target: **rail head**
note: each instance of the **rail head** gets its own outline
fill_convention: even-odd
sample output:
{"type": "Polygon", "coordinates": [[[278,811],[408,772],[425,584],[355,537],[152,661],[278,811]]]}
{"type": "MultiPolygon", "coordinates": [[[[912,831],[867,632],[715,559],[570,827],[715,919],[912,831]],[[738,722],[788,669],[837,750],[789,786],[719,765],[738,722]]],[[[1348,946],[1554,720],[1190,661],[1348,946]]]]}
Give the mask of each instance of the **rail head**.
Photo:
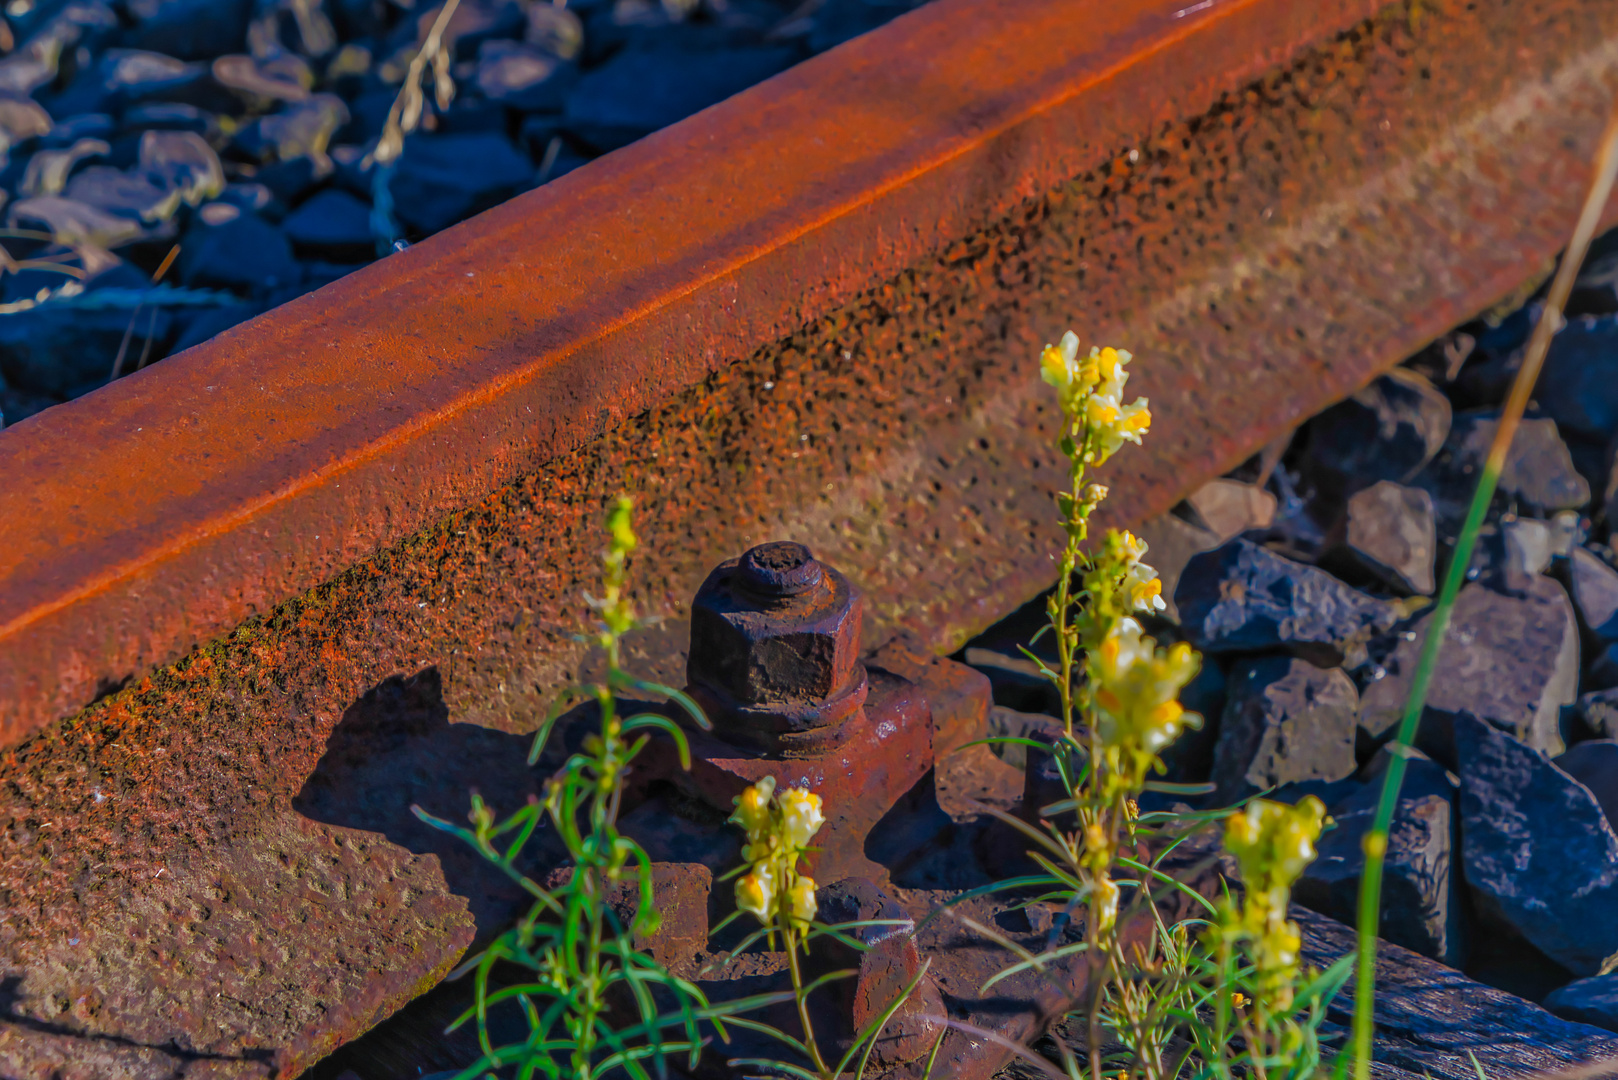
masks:
{"type": "Polygon", "coordinates": [[[1308,7],[1277,1],[939,0],[715,107],[147,370],[17,425],[0,442],[0,748],[117,687],[590,440],[614,419],[637,414],[859,293],[1111,154],[1110,121],[1186,116],[1332,29],[1346,28],[1383,6],[1378,0],[1333,0],[1308,7]]]}

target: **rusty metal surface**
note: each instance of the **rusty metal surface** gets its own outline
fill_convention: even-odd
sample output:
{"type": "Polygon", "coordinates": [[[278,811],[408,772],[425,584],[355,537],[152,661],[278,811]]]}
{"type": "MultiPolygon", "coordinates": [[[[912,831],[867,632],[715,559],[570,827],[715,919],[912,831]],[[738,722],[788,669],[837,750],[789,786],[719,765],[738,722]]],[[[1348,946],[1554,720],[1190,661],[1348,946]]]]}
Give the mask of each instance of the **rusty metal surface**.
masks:
{"type": "MultiPolygon", "coordinates": [[[[560,461],[636,416],[939,253],[986,268],[982,251],[946,248],[1071,178],[1116,172],[1114,226],[1136,231],[1188,154],[1167,144],[1132,166],[1115,155],[1195,115],[1307,44],[1325,41],[1382,6],[1381,0],[1238,0],[1186,7],[1175,0],[944,0],[514,201],[234,330],[178,359],[18,425],[0,443],[0,746],[295,595],[525,474],[560,461]]],[[[1224,222],[1246,213],[1289,211],[1288,174],[1257,160],[1251,192],[1202,212],[1224,222]]],[[[850,325],[853,364],[877,362],[884,341],[850,325]]],[[[1179,199],[1193,207],[1221,177],[1218,157],[1179,199]]],[[[1410,131],[1357,147],[1375,170],[1410,131]]],[[[1550,4],[1595,31],[1596,2],[1550,4]]],[[[1152,245],[1123,255],[1173,266],[1181,254],[1152,245]]],[[[1048,334],[1045,320],[1020,319],[1006,329],[1021,340],[1048,334]]],[[[1116,272],[1065,266],[1090,292],[1116,272]]],[[[1005,279],[980,283],[999,294],[1027,260],[1011,250],[1005,279]]],[[[1325,113],[1322,134],[1372,117],[1325,113]]],[[[1103,325],[1111,330],[1128,309],[1113,304],[1103,325]]],[[[1094,309],[1068,302],[1071,316],[1094,320],[1094,309]]],[[[1086,262],[1070,237],[1064,260],[1086,262]]],[[[1240,130],[1223,151],[1243,152],[1240,130]]]]}
{"type": "MultiPolygon", "coordinates": [[[[1120,459],[1113,504],[1136,521],[1513,288],[1555,250],[1574,212],[1617,64],[1618,8],[1602,0],[1395,4],[1231,0],[1175,18],[1176,4],[943,0],[720,107],[133,379],[17,426],[0,444],[0,731],[0,1044],[0,1066],[30,1078],[73,1063],[96,1075],[288,1076],[428,987],[511,908],[460,852],[414,829],[408,803],[457,817],[471,784],[507,808],[537,788],[518,736],[581,660],[570,639],[593,581],[601,502],[623,486],[640,496],[646,553],[631,570],[645,607],[677,614],[713,562],[758,541],[791,536],[843,567],[865,595],[871,635],[903,627],[944,648],[1038,590],[1049,576],[1050,415],[1028,359],[1065,326],[1130,346],[1159,422],[1148,453],[1120,459]],[[56,720],[128,675],[131,685],[91,707],[56,720]]],[[[678,630],[640,640],[630,662],[678,680],[684,641],[678,630]]]]}

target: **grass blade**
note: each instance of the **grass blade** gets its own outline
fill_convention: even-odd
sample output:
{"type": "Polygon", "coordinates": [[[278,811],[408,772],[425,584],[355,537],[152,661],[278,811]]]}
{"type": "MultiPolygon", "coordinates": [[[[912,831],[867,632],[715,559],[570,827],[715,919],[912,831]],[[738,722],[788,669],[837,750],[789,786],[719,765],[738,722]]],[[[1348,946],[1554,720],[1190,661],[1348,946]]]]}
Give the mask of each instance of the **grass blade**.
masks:
{"type": "MultiPolygon", "coordinates": [[[[1618,175],[1618,114],[1614,112],[1601,139],[1592,181],[1582,210],[1508,396],[1438,598],[1395,742],[1406,747],[1413,743],[1453,608],[1470,563],[1476,539],[1498,484],[1506,456],[1555,332],[1560,328],[1562,313],[1618,175]]],[[[1389,830],[1406,767],[1407,757],[1396,752],[1391,756],[1374,821],[1364,840],[1366,858],[1359,899],[1357,967],[1353,1037],[1354,1068],[1357,1080],[1370,1080],[1376,953],[1383,864],[1389,830]]]]}

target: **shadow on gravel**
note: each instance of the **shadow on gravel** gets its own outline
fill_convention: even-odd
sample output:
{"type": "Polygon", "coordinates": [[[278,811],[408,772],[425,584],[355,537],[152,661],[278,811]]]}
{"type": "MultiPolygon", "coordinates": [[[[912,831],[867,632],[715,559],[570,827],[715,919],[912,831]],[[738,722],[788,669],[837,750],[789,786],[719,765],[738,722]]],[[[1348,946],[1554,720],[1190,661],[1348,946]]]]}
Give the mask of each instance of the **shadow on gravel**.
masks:
{"type": "MultiPolygon", "coordinates": [[[[471,791],[477,790],[501,819],[539,795],[549,770],[543,762],[531,770],[526,764],[531,738],[450,721],[438,669],[430,667],[409,676],[390,676],[348,708],[328,739],[324,755],[293,801],[294,810],[312,821],[378,835],[416,855],[436,857],[449,891],[467,900],[481,942],[504,930],[528,905],[525,893],[460,839],[427,826],[411,813],[412,804],[453,823],[467,825],[471,791]]],[[[523,870],[541,876],[558,858],[543,828],[529,843],[523,870]]]]}

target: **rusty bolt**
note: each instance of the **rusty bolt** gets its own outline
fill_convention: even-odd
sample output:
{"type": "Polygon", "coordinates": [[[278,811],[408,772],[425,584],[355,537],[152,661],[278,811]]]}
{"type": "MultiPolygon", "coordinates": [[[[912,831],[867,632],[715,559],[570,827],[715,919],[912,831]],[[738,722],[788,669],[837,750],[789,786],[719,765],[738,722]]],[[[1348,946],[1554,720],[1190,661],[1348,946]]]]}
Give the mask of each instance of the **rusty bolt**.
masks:
{"type": "Polygon", "coordinates": [[[857,711],[866,696],[866,675],[858,657],[863,603],[860,595],[838,571],[815,560],[807,547],[796,542],[778,541],[757,546],[738,558],[721,563],[708,577],[693,600],[688,677],[691,688],[712,714],[717,729],[728,738],[778,751],[785,741],[834,727],[857,711]]]}

